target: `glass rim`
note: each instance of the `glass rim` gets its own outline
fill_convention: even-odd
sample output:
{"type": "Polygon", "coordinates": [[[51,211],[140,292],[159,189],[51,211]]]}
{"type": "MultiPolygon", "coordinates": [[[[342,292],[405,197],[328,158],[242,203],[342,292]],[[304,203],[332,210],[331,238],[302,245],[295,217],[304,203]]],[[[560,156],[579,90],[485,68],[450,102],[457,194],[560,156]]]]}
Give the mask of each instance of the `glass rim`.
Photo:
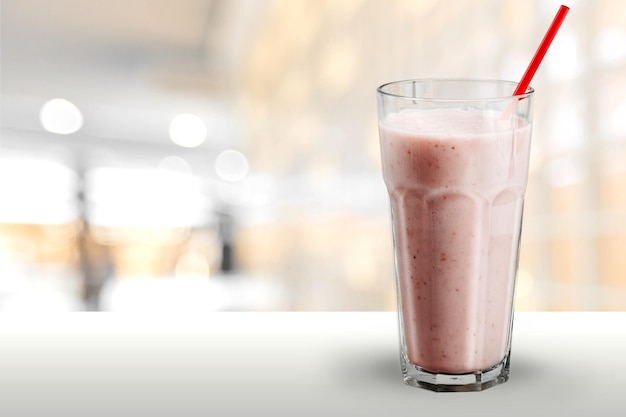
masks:
{"type": "Polygon", "coordinates": [[[414,79],[407,79],[388,82],[381,85],[376,90],[378,94],[399,99],[411,100],[412,101],[445,102],[451,103],[458,102],[475,102],[498,101],[516,99],[520,100],[532,96],[535,91],[532,86],[528,86],[526,90],[523,94],[513,95],[499,96],[476,98],[447,98],[425,97],[418,97],[394,93],[385,90],[385,88],[395,85],[413,83],[437,82],[442,83],[462,82],[467,83],[473,83],[510,84],[514,89],[519,83],[514,81],[499,79],[462,78],[461,78],[418,78],[414,79]]]}

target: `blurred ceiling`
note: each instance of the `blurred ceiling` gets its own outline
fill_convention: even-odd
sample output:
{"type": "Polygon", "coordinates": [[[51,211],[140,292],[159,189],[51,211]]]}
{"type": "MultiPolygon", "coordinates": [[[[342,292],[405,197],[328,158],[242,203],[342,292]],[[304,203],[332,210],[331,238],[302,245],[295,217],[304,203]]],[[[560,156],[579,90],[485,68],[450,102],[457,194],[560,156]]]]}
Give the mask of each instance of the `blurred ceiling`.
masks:
{"type": "MultiPolygon", "coordinates": [[[[3,0],[1,4],[1,66],[2,118],[3,126],[16,129],[32,127],[32,106],[40,106],[42,101],[56,97],[67,98],[89,113],[89,106],[109,106],[99,114],[123,113],[128,120],[130,114],[136,114],[139,121],[149,119],[145,112],[197,112],[220,111],[228,101],[250,44],[254,37],[255,22],[266,6],[264,1],[244,0],[3,0]]],[[[155,135],[135,131],[126,135],[149,138],[155,135]]]]}

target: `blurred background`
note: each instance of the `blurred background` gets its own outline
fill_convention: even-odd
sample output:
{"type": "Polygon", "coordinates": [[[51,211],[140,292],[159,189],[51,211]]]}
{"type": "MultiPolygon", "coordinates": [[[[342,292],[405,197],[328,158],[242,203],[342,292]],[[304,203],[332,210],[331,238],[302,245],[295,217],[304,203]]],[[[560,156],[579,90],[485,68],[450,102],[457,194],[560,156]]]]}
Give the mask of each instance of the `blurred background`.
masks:
{"type": "MultiPolygon", "coordinates": [[[[469,77],[519,80],[561,1],[536,0],[340,0],[3,0],[1,4],[0,311],[395,310],[392,248],[386,191],[381,177],[376,118],[376,86],[392,80],[421,77],[469,77]]],[[[626,2],[619,0],[580,0],[566,2],[572,9],[532,84],[536,89],[535,127],[516,305],[518,310],[626,310],[626,2]]]]}

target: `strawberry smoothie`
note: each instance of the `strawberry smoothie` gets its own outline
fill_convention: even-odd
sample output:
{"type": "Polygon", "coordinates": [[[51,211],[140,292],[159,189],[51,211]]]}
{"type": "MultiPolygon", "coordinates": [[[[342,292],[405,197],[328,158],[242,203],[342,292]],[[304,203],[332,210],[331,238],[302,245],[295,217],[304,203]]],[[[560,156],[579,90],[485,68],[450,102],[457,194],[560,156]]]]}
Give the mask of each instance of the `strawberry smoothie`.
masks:
{"type": "Polygon", "coordinates": [[[531,123],[514,116],[502,121],[501,111],[448,108],[423,110],[406,109],[390,113],[380,121],[380,130],[383,176],[390,196],[399,296],[400,320],[403,327],[403,359],[413,365],[434,374],[465,374],[489,369],[502,362],[509,352],[513,296],[524,196],[527,180],[531,134],[531,123]]]}

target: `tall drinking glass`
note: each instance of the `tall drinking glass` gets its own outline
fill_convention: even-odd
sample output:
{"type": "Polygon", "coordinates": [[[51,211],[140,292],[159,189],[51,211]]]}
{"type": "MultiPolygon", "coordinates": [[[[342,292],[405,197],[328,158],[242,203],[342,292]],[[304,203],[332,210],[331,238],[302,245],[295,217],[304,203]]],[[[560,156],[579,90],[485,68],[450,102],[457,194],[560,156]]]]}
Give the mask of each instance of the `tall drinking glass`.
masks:
{"type": "Polygon", "coordinates": [[[509,81],[425,79],[387,83],[378,88],[379,126],[383,176],[390,198],[399,316],[401,363],[405,383],[437,391],[478,391],[508,381],[513,315],[513,300],[518,258],[524,197],[527,181],[531,138],[533,89],[529,87],[524,94],[512,96],[516,83],[509,81]]]}

